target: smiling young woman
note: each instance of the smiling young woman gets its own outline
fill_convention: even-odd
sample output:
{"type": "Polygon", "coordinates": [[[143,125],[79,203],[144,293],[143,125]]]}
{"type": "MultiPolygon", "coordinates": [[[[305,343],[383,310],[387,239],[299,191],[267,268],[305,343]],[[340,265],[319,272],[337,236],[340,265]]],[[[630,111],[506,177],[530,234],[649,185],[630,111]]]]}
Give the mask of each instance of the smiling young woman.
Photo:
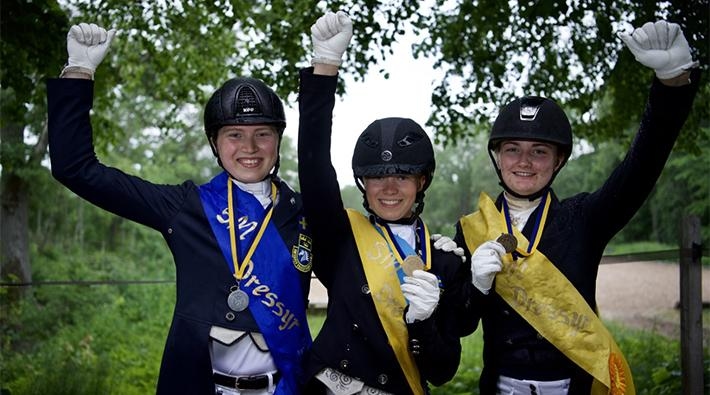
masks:
{"type": "Polygon", "coordinates": [[[426,176],[421,175],[401,174],[403,175],[364,177],[363,181],[365,190],[365,196],[370,207],[375,214],[381,218],[390,221],[395,221],[413,216],[412,210],[415,204],[418,192],[421,192],[425,184],[426,176]]]}
{"type": "Polygon", "coordinates": [[[204,109],[205,134],[220,167],[211,181],[200,185],[188,180],[178,184],[157,184],[103,165],[94,152],[90,114],[93,96],[93,73],[107,51],[115,32],[92,24],[83,23],[72,27],[66,38],[69,62],[59,79],[50,79],[47,83],[49,145],[53,176],[84,199],[108,211],[156,230],[164,237],[173,255],[176,271],[176,302],[155,392],[159,394],[239,394],[244,387],[253,395],[301,394],[300,365],[311,340],[305,313],[311,278],[311,238],[302,214],[301,196],[277,176],[279,164],[279,141],[286,125],[282,100],[260,80],[248,77],[230,78],[214,91],[204,109]]]}
{"type": "Polygon", "coordinates": [[[451,379],[457,370],[461,351],[459,336],[460,307],[467,298],[461,295],[471,281],[468,266],[454,253],[433,248],[426,224],[420,216],[424,206],[424,195],[434,176],[435,160],[432,142],[421,126],[409,118],[393,117],[378,119],[370,123],[357,139],[352,156],[352,169],[356,184],[363,194],[366,214],[354,209],[345,209],[331,158],[332,117],[338,80],[338,66],[352,34],[352,23],[344,12],[327,14],[312,27],[312,35],[315,55],[312,68],[300,70],[298,160],[300,187],[313,238],[315,261],[312,269],[328,291],[327,318],[314,342],[308,357],[304,372],[308,394],[408,394],[423,395],[429,392],[429,384],[440,385],[451,379]]]}
{"type": "Polygon", "coordinates": [[[468,314],[474,324],[483,323],[484,365],[480,380],[480,393],[544,393],[567,394],[612,393],[634,394],[634,388],[630,370],[620,350],[596,313],[596,282],[598,266],[605,247],[615,234],[632,218],[654,187],[692,105],[698,86],[697,62],[693,62],[689,46],[678,25],[659,21],[645,24],[631,34],[619,34],[639,62],[655,69],[647,104],[635,138],[623,160],[596,190],[558,199],[552,188],[553,181],[570,156],[572,148],[571,124],[561,107],[552,99],[536,96],[520,97],[503,106],[492,127],[488,145],[489,154],[503,190],[495,200],[482,193],[477,211],[461,218],[457,224],[456,243],[471,252],[472,291],[469,305],[477,308],[468,314]]]}
{"type": "Polygon", "coordinates": [[[497,158],[497,164],[500,170],[502,181],[515,193],[523,196],[535,194],[549,184],[553,176],[565,158],[558,153],[557,146],[549,143],[534,141],[512,140],[502,142],[496,152],[497,158]]]}
{"type": "Polygon", "coordinates": [[[229,125],[219,129],[214,143],[221,162],[227,172],[238,181],[249,183],[259,182],[265,179],[274,167],[278,157],[278,150],[279,136],[275,128],[269,125],[229,125]]]}

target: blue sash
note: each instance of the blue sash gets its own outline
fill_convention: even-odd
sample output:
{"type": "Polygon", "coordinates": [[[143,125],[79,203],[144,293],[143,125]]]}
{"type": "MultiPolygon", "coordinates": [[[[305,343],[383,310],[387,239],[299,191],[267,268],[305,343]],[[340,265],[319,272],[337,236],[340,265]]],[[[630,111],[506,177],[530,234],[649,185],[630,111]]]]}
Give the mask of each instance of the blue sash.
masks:
{"type": "MultiPolygon", "coordinates": [[[[409,245],[407,241],[392,232],[388,224],[376,222],[375,228],[386,241],[389,248],[395,259],[395,271],[399,280],[400,284],[404,284],[404,278],[405,274],[402,265],[403,260],[410,255],[418,255],[417,251],[409,245]]],[[[419,226],[416,227],[417,236],[416,240],[420,242],[422,258],[425,265],[425,270],[429,270],[431,265],[430,262],[430,248],[428,232],[425,225],[421,219],[417,219],[419,226]]]]}
{"type": "MultiPolygon", "coordinates": [[[[400,253],[399,254],[400,257],[406,257],[410,255],[416,255],[417,253],[404,239],[397,235],[391,232],[387,225],[383,225],[382,228],[378,227],[376,227],[377,231],[384,237],[383,228],[385,228],[385,231],[389,234],[390,238],[394,243],[394,246],[388,245],[392,254],[400,253]],[[393,248],[397,250],[393,252],[393,248]]],[[[397,276],[400,284],[403,284],[405,275],[403,268],[399,260],[395,259],[394,265],[397,276]]]]}
{"type": "MultiPolygon", "coordinates": [[[[311,342],[300,282],[300,276],[294,265],[291,254],[280,235],[275,225],[269,223],[252,257],[253,266],[247,269],[239,287],[250,296],[249,309],[256,321],[269,347],[270,352],[282,376],[276,388],[275,394],[296,394],[300,393],[297,381],[301,377],[302,359],[311,342]]],[[[200,195],[204,210],[228,266],[233,272],[229,232],[228,227],[227,174],[223,172],[207,183],[199,186],[200,195]]],[[[265,216],[265,211],[259,202],[253,195],[234,187],[236,194],[236,214],[234,223],[238,226],[238,257],[244,257],[252,243],[265,216]]]]}

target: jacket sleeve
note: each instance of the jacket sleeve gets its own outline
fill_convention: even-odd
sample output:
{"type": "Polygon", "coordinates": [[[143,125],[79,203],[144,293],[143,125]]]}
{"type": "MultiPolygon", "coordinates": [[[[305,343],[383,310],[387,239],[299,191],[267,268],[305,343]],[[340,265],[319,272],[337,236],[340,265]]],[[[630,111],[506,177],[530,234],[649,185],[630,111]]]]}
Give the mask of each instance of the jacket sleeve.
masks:
{"type": "Polygon", "coordinates": [[[700,70],[696,69],[691,73],[691,84],[679,87],[664,86],[658,79],[654,77],[645,109],[636,135],[624,159],[615,169],[602,186],[587,197],[586,202],[588,224],[602,240],[609,241],[632,218],[650,194],[664,167],[682,127],[688,116],[699,85],[700,70]]]}
{"type": "MultiPolygon", "coordinates": [[[[340,248],[351,233],[348,219],[343,204],[335,170],[331,161],[332,114],[335,102],[336,76],[314,75],[312,67],[300,71],[299,108],[298,164],[300,189],[306,217],[313,233],[314,247],[314,255],[319,257],[338,256],[336,249],[340,248]]],[[[319,258],[312,269],[325,286],[329,287],[331,275],[337,268],[338,262],[326,262],[319,258]]]]}
{"type": "Polygon", "coordinates": [[[172,218],[184,201],[184,197],[188,188],[187,183],[182,186],[159,186],[100,163],[94,151],[90,115],[93,99],[93,81],[76,79],[50,79],[47,83],[49,150],[53,177],[75,193],[93,204],[122,217],[144,224],[158,230],[164,230],[166,221],[172,218]]]}

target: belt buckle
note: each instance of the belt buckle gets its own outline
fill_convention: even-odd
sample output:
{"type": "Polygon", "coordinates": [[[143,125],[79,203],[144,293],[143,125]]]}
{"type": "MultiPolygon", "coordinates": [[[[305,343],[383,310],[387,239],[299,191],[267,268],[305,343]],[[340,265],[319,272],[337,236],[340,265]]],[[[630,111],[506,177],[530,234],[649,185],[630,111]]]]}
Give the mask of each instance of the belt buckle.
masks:
{"type": "Polygon", "coordinates": [[[240,390],[243,388],[240,388],[239,383],[241,377],[236,376],[238,377],[234,377],[234,381],[233,388],[236,389],[240,390]]]}
{"type": "Polygon", "coordinates": [[[235,377],[235,383],[234,388],[241,390],[245,390],[262,389],[268,387],[269,382],[269,378],[268,373],[264,375],[257,375],[245,377],[235,377]],[[265,383],[261,383],[260,381],[265,381],[265,383]],[[241,380],[241,385],[239,384],[241,380]]]}

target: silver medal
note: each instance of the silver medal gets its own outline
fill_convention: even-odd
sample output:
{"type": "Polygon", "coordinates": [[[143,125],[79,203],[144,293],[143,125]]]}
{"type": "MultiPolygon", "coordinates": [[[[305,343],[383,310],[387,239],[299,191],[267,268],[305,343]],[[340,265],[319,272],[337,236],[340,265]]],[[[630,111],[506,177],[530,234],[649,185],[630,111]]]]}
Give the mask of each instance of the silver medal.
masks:
{"type": "Polygon", "coordinates": [[[230,309],[236,312],[240,312],[244,310],[248,307],[249,302],[249,298],[247,294],[243,291],[239,289],[232,291],[228,296],[227,303],[230,309]]]}

